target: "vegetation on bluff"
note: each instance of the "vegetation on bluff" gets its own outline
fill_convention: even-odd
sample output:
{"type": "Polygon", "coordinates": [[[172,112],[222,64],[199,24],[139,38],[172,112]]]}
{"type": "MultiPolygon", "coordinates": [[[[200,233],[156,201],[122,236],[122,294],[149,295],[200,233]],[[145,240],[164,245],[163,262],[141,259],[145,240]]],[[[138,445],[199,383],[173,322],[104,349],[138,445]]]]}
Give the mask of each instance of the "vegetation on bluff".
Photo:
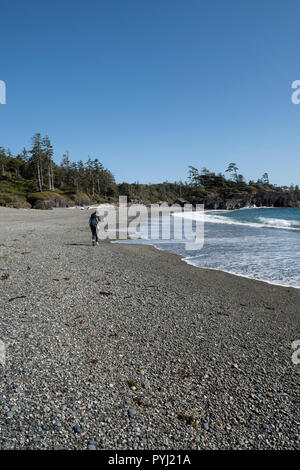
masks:
{"type": "Polygon", "coordinates": [[[179,199],[199,203],[203,203],[209,208],[228,208],[241,207],[250,203],[258,203],[258,205],[300,205],[300,191],[298,186],[281,187],[271,184],[267,172],[257,181],[246,181],[244,176],[240,174],[236,163],[230,163],[223,174],[212,172],[206,168],[199,169],[189,166],[187,181],[167,182],[156,184],[123,183],[117,184],[113,175],[110,170],[105,168],[98,158],[83,160],[76,162],[71,161],[67,150],[58,166],[53,160],[53,147],[48,136],[43,137],[39,134],[35,134],[32,139],[31,149],[25,149],[19,154],[14,156],[10,151],[0,147],[0,205],[12,207],[30,207],[39,208],[64,207],[72,205],[85,205],[107,201],[113,201],[120,195],[126,195],[129,201],[157,202],[162,201],[172,202],[179,199]]]}

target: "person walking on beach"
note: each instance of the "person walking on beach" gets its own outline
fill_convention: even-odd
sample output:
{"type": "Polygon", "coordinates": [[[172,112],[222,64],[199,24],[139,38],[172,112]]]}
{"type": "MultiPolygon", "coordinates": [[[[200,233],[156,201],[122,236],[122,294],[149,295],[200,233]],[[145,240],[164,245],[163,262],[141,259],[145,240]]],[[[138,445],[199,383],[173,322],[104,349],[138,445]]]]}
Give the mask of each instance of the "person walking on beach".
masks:
{"type": "Polygon", "coordinates": [[[91,229],[92,235],[92,244],[94,247],[96,243],[97,247],[99,245],[98,240],[97,230],[97,226],[100,221],[100,219],[97,215],[96,211],[92,213],[89,220],[89,224],[91,229]]]}

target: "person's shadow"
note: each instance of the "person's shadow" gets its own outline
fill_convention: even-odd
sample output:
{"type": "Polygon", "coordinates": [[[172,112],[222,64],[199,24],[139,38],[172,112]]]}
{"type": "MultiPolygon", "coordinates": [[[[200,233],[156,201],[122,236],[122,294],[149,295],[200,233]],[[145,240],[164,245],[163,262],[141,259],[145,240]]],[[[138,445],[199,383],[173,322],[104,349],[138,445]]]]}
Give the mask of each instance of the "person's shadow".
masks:
{"type": "Polygon", "coordinates": [[[91,244],[89,243],[66,243],[67,246],[91,246],[91,244]]]}

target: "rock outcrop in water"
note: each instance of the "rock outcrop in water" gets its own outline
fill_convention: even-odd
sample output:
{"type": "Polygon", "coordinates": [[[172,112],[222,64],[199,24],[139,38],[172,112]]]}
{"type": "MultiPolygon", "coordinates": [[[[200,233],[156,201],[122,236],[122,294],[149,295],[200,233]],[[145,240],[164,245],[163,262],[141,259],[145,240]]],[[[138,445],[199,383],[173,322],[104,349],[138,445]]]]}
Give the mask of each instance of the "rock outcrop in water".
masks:
{"type": "Polygon", "coordinates": [[[213,194],[202,196],[190,196],[187,200],[179,199],[173,202],[182,206],[185,203],[190,203],[196,206],[196,204],[204,204],[205,209],[216,210],[230,210],[253,206],[262,207],[300,207],[300,193],[296,191],[263,191],[263,190],[253,194],[243,193],[225,193],[213,194]]]}

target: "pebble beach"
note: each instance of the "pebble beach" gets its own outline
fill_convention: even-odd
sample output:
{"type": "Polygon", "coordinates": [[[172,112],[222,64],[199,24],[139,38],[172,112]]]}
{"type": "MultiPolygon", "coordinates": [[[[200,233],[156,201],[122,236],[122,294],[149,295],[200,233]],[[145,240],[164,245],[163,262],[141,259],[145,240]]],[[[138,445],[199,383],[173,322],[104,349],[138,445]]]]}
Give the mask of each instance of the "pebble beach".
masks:
{"type": "Polygon", "coordinates": [[[184,263],[178,255],[158,250],[150,246],[101,242],[99,246],[92,247],[88,219],[92,210],[58,209],[47,211],[0,208],[0,339],[5,346],[5,360],[0,366],[0,449],[80,449],[85,450],[120,449],[300,449],[300,365],[292,362],[292,342],[300,339],[300,289],[277,286],[217,271],[202,269],[184,263]]]}

